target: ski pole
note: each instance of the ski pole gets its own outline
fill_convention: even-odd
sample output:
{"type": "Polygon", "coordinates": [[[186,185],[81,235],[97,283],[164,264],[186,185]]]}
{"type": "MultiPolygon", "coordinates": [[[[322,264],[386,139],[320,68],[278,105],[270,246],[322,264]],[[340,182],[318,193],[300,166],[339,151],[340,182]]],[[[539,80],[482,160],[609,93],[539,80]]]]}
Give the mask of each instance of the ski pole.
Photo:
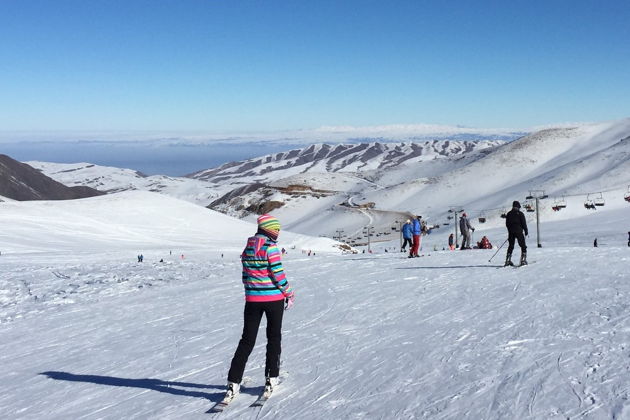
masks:
{"type": "Polygon", "coordinates": [[[507,238],[504,242],[495,253],[489,260],[488,262],[492,262],[490,261],[497,255],[500,250],[505,244],[505,242],[506,244],[508,240],[507,238]]]}

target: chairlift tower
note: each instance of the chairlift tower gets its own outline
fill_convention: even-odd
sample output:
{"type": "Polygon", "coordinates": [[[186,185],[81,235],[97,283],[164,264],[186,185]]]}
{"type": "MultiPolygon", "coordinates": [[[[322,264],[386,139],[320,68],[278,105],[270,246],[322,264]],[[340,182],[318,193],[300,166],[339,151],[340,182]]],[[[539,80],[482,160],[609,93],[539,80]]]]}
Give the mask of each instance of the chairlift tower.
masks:
{"type": "Polygon", "coordinates": [[[370,238],[372,234],[373,227],[369,225],[363,228],[363,231],[367,236],[368,243],[367,241],[368,249],[368,253],[371,253],[371,240],[370,238]]]}
{"type": "Polygon", "coordinates": [[[342,229],[338,229],[335,231],[337,235],[333,235],[333,239],[335,239],[341,242],[342,237],[344,233],[344,230],[342,229]]]}
{"type": "Polygon", "coordinates": [[[540,213],[539,212],[539,200],[548,198],[548,195],[545,194],[544,190],[529,190],[529,194],[525,199],[530,200],[535,199],[536,224],[537,234],[537,248],[541,248],[542,246],[540,242],[540,229],[539,227],[540,223],[539,218],[540,213]]]}
{"type": "Polygon", "coordinates": [[[459,223],[458,214],[463,212],[462,206],[451,206],[448,211],[449,213],[453,213],[454,214],[455,236],[455,245],[456,249],[459,248],[458,239],[458,227],[459,223]]]}

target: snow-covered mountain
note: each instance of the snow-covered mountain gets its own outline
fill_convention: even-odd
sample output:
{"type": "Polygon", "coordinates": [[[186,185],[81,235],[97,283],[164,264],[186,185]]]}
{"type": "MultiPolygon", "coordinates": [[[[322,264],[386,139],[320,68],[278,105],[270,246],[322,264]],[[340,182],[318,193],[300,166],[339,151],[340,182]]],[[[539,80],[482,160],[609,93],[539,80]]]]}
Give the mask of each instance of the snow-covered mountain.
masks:
{"type": "Polygon", "coordinates": [[[27,164],[39,170],[57,181],[69,186],[87,186],[110,193],[135,190],[156,192],[175,197],[200,205],[205,206],[227,191],[216,184],[183,177],[173,177],[161,175],[148,176],[135,170],[97,165],[86,163],[74,163],[70,164],[32,161],[27,162],[27,164]]]}
{"type": "MultiPolygon", "coordinates": [[[[501,216],[515,199],[528,204],[525,199],[532,190],[543,190],[550,198],[540,201],[542,220],[558,220],[581,216],[594,211],[583,208],[585,201],[601,197],[606,203],[606,207],[596,207],[599,211],[627,206],[624,196],[630,187],[630,119],[612,122],[545,129],[509,143],[449,158],[372,167],[368,170],[349,172],[328,172],[326,167],[253,186],[213,202],[212,208],[240,217],[267,205],[295,231],[332,235],[342,228],[349,238],[360,236],[364,226],[373,225],[383,236],[399,221],[411,214],[422,214],[434,224],[452,224],[448,211],[452,207],[465,210],[472,218],[484,218],[486,223],[478,227],[502,225],[501,216]],[[557,201],[568,205],[560,211],[552,210],[557,201]]],[[[534,213],[527,213],[532,221],[534,213]]]]}
{"type": "Polygon", "coordinates": [[[165,177],[145,178],[129,170],[115,183],[113,175],[101,176],[102,168],[85,166],[73,170],[48,164],[38,165],[44,172],[73,185],[96,181],[120,188],[149,188],[213,208],[229,215],[252,221],[261,211],[273,211],[290,230],[307,234],[334,236],[342,229],[347,240],[360,235],[365,225],[373,225],[381,235],[391,234],[391,227],[413,214],[422,214],[433,224],[445,226],[452,223],[447,211],[452,207],[466,210],[470,216],[487,220],[481,228],[502,225],[500,216],[516,198],[524,203],[531,190],[544,190],[549,198],[540,202],[543,220],[561,220],[588,214],[583,202],[596,198],[605,200],[606,207],[597,206],[598,211],[626,206],[624,199],[630,184],[630,119],[602,123],[570,125],[544,129],[510,142],[492,141],[473,142],[431,141],[420,143],[404,143],[320,144],[240,162],[234,162],[194,174],[186,179],[165,177]],[[556,202],[568,204],[560,211],[552,210],[556,202]],[[87,176],[89,168],[94,174],[87,176]]]}
{"type": "MultiPolygon", "coordinates": [[[[492,148],[505,143],[499,140],[477,141],[452,141],[446,140],[417,143],[370,143],[333,145],[319,144],[244,161],[228,163],[216,168],[206,170],[184,177],[174,177],[159,175],[147,176],[135,170],[101,166],[87,163],[65,164],[31,161],[27,163],[60,182],[71,186],[82,185],[108,192],[142,190],[162,193],[205,206],[223,197],[223,203],[244,189],[251,191],[251,185],[266,185],[302,174],[348,173],[347,178],[359,183],[364,182],[354,173],[365,174],[374,169],[382,169],[447,158],[454,159],[492,148]]],[[[229,208],[219,207],[223,211],[230,213],[229,208]]],[[[346,178],[341,175],[330,179],[346,178]]]]}
{"type": "Polygon", "coordinates": [[[298,174],[309,173],[366,172],[374,170],[384,170],[401,166],[416,164],[440,158],[452,158],[502,145],[506,141],[463,141],[436,140],[419,143],[380,143],[376,142],[352,144],[314,144],[302,149],[297,149],[240,162],[231,162],[217,168],[205,170],[189,175],[191,178],[217,182],[224,182],[229,179],[245,182],[269,182],[298,174]]]}

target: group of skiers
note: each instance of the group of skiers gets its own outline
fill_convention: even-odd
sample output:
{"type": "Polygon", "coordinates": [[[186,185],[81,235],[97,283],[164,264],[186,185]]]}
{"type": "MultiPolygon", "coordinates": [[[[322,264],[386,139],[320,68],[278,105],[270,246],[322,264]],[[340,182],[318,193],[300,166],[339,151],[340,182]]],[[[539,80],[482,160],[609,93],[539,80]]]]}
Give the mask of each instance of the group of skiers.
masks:
{"type": "Polygon", "coordinates": [[[406,245],[409,245],[409,253],[408,258],[412,258],[419,257],[419,250],[421,245],[422,235],[426,235],[428,232],[428,228],[425,221],[422,220],[422,216],[417,215],[413,220],[408,219],[402,228],[402,233],[404,242],[401,248],[401,252],[405,252],[406,245]]]}
{"type": "MultiPolygon", "coordinates": [[[[508,248],[506,256],[505,266],[513,266],[511,259],[515,244],[517,241],[521,250],[520,265],[527,265],[527,247],[525,241],[525,236],[528,236],[528,231],[525,216],[520,210],[521,206],[519,201],[513,201],[512,208],[506,215],[506,225],[508,232],[508,248]]],[[[476,230],[471,224],[465,212],[463,212],[459,220],[459,227],[461,232],[462,238],[461,250],[471,249],[471,243],[472,233],[476,230]]],[[[402,248],[404,252],[405,245],[413,243],[408,239],[412,236],[410,232],[415,232],[411,226],[411,222],[409,219],[403,228],[403,237],[405,241],[402,248]]],[[[481,241],[477,242],[478,249],[492,249],[492,245],[487,237],[483,236],[481,241]]],[[[456,246],[456,241],[454,235],[450,234],[448,240],[448,245],[450,250],[455,250],[456,246]]],[[[414,254],[414,247],[410,253],[410,259],[414,254]]],[[[422,218],[418,215],[417,222],[422,218]]],[[[630,231],[628,245],[630,246],[630,231]]]]}

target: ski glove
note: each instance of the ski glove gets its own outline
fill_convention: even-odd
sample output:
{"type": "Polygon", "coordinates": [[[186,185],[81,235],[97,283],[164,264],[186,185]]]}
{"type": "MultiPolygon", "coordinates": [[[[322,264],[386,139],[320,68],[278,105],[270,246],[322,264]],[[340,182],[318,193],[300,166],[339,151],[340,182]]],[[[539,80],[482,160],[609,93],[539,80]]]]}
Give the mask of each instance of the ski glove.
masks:
{"type": "Polygon", "coordinates": [[[288,310],[292,308],[294,304],[294,294],[291,294],[291,295],[285,298],[285,310],[288,310]]]}

